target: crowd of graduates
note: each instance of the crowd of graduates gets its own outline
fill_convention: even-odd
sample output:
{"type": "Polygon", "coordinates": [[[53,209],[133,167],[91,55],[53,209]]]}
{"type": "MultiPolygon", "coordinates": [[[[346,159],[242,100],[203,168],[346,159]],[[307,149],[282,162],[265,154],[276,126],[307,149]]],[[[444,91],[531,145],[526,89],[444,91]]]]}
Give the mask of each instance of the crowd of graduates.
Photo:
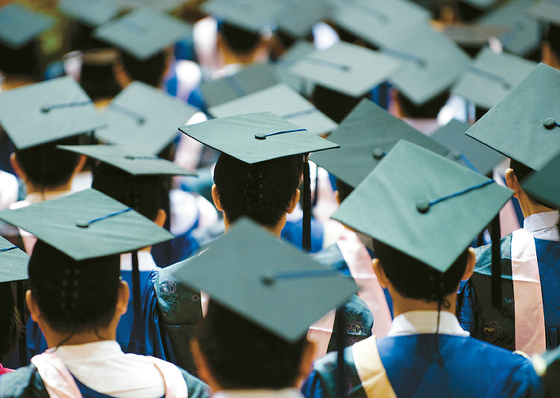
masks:
{"type": "Polygon", "coordinates": [[[141,0],[59,0],[49,13],[17,0],[0,5],[0,397],[266,397],[270,398],[393,397],[560,397],[560,122],[560,2],[556,0],[141,0]],[[63,24],[62,57],[45,56],[45,35],[63,24]]]}

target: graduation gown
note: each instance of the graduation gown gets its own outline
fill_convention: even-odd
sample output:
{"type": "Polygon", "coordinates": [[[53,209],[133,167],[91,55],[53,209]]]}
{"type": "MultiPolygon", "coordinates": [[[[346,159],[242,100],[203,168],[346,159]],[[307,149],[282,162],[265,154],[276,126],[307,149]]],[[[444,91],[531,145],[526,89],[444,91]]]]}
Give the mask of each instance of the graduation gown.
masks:
{"type": "Polygon", "coordinates": [[[521,350],[530,355],[560,346],[560,242],[535,238],[528,231],[521,229],[501,239],[502,293],[502,308],[498,311],[491,306],[491,244],[476,249],[477,264],[473,275],[467,283],[462,285],[458,297],[458,317],[462,327],[470,332],[473,337],[510,350],[521,350]]]}
{"type": "MultiPolygon", "coordinates": [[[[540,392],[540,382],[529,360],[521,356],[469,337],[438,334],[416,334],[412,335],[386,337],[378,340],[372,337],[347,348],[344,353],[345,365],[348,385],[345,396],[354,398],[393,397],[403,398],[438,397],[515,397],[538,396],[540,392]]],[[[336,379],[337,353],[332,353],[314,362],[308,379],[302,387],[302,393],[309,398],[336,398],[336,379]]]]}

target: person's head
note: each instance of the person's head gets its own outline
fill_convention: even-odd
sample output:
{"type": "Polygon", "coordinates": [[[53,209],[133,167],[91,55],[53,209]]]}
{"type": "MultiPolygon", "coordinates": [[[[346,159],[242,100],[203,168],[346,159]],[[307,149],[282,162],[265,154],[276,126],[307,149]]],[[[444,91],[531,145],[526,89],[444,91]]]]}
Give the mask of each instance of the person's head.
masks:
{"type": "Polygon", "coordinates": [[[216,207],[224,213],[226,221],[229,225],[242,216],[246,216],[269,228],[274,228],[283,220],[286,214],[293,211],[299,199],[299,192],[298,188],[303,168],[303,155],[298,155],[271,160],[253,164],[248,164],[223,153],[219,157],[214,170],[214,185],[212,194],[216,207]]]}
{"type": "Polygon", "coordinates": [[[113,98],[122,90],[117,81],[114,66],[118,59],[118,52],[110,48],[99,48],[83,52],[81,55],[82,61],[79,76],[79,83],[89,97],[94,101],[104,98],[113,98]]]}
{"type": "Polygon", "coordinates": [[[11,160],[15,171],[26,183],[28,187],[32,186],[38,189],[53,189],[69,183],[75,174],[79,172],[86,161],[85,156],[61,150],[56,148],[57,145],[77,145],[81,143],[82,138],[77,136],[70,137],[20,150],[16,148],[11,160]]]}
{"type": "Polygon", "coordinates": [[[77,261],[39,239],[35,246],[28,265],[29,287],[26,299],[32,318],[38,323],[44,334],[50,347],[62,345],[66,341],[77,335],[91,333],[100,338],[110,338],[114,335],[119,318],[126,310],[128,299],[128,286],[120,280],[120,256],[116,255],[77,261]]]}
{"type": "Polygon", "coordinates": [[[542,61],[555,68],[560,68],[560,25],[551,24],[548,30],[546,39],[543,43],[542,61]]]}
{"type": "Polygon", "coordinates": [[[23,328],[19,312],[14,306],[13,294],[10,283],[2,283],[0,286],[0,360],[8,354],[16,345],[23,328]]]}
{"type": "Polygon", "coordinates": [[[364,97],[352,97],[347,95],[320,85],[315,85],[311,97],[312,101],[316,108],[337,123],[341,123],[344,119],[358,104],[364,97]]]}
{"type": "Polygon", "coordinates": [[[294,343],[289,343],[220,305],[214,301],[210,299],[207,314],[197,330],[196,339],[191,345],[200,377],[212,387],[214,392],[224,389],[228,390],[251,389],[279,389],[296,387],[300,378],[307,373],[312,356],[313,346],[303,337],[294,343]]]}
{"type": "Polygon", "coordinates": [[[510,189],[514,190],[514,195],[519,201],[524,217],[527,217],[532,214],[540,212],[544,212],[552,210],[527,193],[522,188],[521,183],[530,175],[535,171],[533,169],[511,158],[510,164],[510,168],[505,171],[506,183],[510,189]]]}
{"type": "Polygon", "coordinates": [[[165,188],[166,181],[165,177],[154,175],[143,175],[135,176],[115,167],[105,163],[100,163],[93,169],[93,177],[92,188],[93,188],[109,196],[127,206],[132,208],[145,217],[162,225],[165,219],[164,204],[165,196],[168,192],[165,188]]]}
{"type": "Polygon", "coordinates": [[[404,117],[426,119],[433,119],[437,118],[438,114],[449,98],[450,94],[448,91],[443,92],[432,99],[421,105],[416,105],[399,91],[397,91],[396,98],[402,113],[404,117]]]}
{"type": "Polygon", "coordinates": [[[457,293],[458,286],[461,280],[468,279],[473,272],[475,260],[474,251],[468,248],[464,250],[448,269],[443,273],[414,258],[379,241],[374,238],[373,245],[378,260],[374,260],[374,268],[383,286],[388,281],[394,290],[400,295],[405,298],[439,303],[443,303],[447,296],[457,293]]]}
{"type": "Polygon", "coordinates": [[[261,35],[237,27],[226,22],[221,22],[219,25],[219,29],[220,35],[223,41],[231,51],[237,54],[244,55],[248,54],[256,50],[261,41],[261,35]]]}
{"type": "Polygon", "coordinates": [[[338,204],[342,203],[353,191],[355,187],[353,187],[342,180],[337,178],[336,183],[336,189],[337,187],[336,196],[338,204]]]}
{"type": "Polygon", "coordinates": [[[40,80],[43,68],[42,52],[39,40],[35,39],[20,48],[16,49],[1,43],[0,44],[0,71],[5,74],[12,75],[25,76],[34,80],[40,80]]]}
{"type": "Polygon", "coordinates": [[[163,78],[166,72],[169,63],[167,51],[161,51],[147,59],[141,61],[130,55],[125,52],[121,53],[122,66],[131,81],[137,80],[157,88],[160,87],[163,78]]]}

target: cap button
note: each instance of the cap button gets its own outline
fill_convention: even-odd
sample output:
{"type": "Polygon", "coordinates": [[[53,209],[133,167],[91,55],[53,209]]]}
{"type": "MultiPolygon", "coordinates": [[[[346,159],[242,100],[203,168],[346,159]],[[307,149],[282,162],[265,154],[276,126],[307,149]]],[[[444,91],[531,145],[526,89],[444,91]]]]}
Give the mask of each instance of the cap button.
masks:
{"type": "Polygon", "coordinates": [[[145,124],[145,122],[146,122],[144,118],[139,118],[138,120],[138,124],[141,125],[145,124]]]}
{"type": "Polygon", "coordinates": [[[423,214],[427,213],[429,211],[430,207],[430,205],[428,201],[423,200],[423,201],[418,202],[416,205],[417,211],[423,214]]]}
{"type": "Polygon", "coordinates": [[[131,155],[125,155],[124,157],[125,159],[134,160],[135,158],[135,156],[131,155]]]}
{"type": "Polygon", "coordinates": [[[259,133],[254,135],[255,138],[261,140],[265,140],[267,136],[265,133],[259,133]]]}
{"type": "Polygon", "coordinates": [[[455,159],[456,160],[461,159],[462,155],[460,151],[453,151],[451,155],[453,159],[455,159]]]}
{"type": "Polygon", "coordinates": [[[41,110],[42,113],[48,113],[50,112],[50,108],[48,107],[42,107],[41,110]]]}
{"type": "Polygon", "coordinates": [[[267,286],[269,286],[273,285],[276,281],[276,279],[273,274],[269,273],[265,273],[267,274],[262,275],[260,279],[261,283],[262,283],[267,286]]]}
{"type": "Polygon", "coordinates": [[[551,129],[555,127],[556,126],[556,122],[554,118],[546,118],[543,123],[546,129],[551,129]]]}
{"type": "Polygon", "coordinates": [[[376,160],[380,160],[385,156],[385,152],[380,148],[375,148],[373,151],[373,156],[376,160]]]}
{"type": "Polygon", "coordinates": [[[88,228],[89,226],[89,222],[85,220],[79,220],[76,222],[76,226],[80,228],[88,228]]]}

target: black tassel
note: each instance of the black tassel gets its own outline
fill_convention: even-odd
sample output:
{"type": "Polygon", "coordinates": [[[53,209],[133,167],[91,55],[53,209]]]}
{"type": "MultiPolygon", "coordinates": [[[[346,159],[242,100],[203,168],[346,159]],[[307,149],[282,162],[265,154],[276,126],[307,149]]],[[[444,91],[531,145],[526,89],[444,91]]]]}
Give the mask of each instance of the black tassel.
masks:
{"type": "Polygon", "coordinates": [[[337,309],[335,318],[336,322],[335,329],[337,332],[337,362],[336,385],[336,392],[338,398],[344,398],[346,394],[346,377],[345,370],[344,351],[346,347],[346,337],[345,333],[346,329],[346,323],[344,315],[344,306],[337,309]]]}
{"type": "Polygon", "coordinates": [[[491,283],[492,287],[492,304],[494,308],[501,309],[502,303],[502,290],[501,277],[502,273],[501,260],[501,254],[500,241],[501,237],[499,215],[497,215],[493,220],[491,226],[491,231],[492,245],[491,249],[492,253],[492,279],[491,283]]]}
{"type": "Polygon", "coordinates": [[[308,155],[305,155],[304,159],[303,170],[303,212],[302,227],[303,231],[302,242],[302,249],[307,252],[311,252],[311,198],[310,175],[310,170],[308,160],[308,155]]]}

